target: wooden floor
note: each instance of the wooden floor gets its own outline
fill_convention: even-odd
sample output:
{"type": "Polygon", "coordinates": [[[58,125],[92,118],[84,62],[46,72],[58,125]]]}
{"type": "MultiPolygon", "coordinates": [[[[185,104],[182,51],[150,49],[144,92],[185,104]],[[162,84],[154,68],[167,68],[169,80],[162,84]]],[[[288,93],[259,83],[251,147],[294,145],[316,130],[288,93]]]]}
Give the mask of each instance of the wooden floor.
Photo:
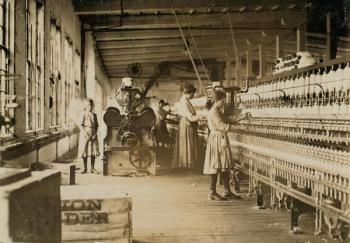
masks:
{"type": "MultiPolygon", "coordinates": [[[[133,178],[96,175],[92,174],[77,175],[77,184],[83,185],[91,194],[104,190],[116,192],[126,192],[132,196],[133,210],[133,243],[145,242],[160,243],[174,243],[199,242],[203,243],[218,242],[247,243],[260,242],[281,242],[285,243],[294,242],[303,243],[330,242],[313,235],[312,228],[312,218],[305,220],[303,224],[307,226],[304,233],[299,235],[293,235],[289,233],[289,213],[285,211],[263,210],[254,209],[255,199],[246,197],[242,192],[243,200],[216,202],[207,200],[208,177],[198,174],[193,174],[185,172],[176,172],[166,171],[155,177],[137,177],[133,178]]],[[[219,187],[219,193],[223,188],[219,187]]]]}

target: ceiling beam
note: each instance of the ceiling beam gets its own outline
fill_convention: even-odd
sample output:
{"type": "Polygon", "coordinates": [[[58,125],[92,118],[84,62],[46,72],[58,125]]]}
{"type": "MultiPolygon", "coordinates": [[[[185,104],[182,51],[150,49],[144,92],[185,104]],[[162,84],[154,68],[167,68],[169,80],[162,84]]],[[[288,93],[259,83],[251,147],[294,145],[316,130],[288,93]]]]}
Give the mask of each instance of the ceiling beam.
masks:
{"type": "MultiPolygon", "coordinates": [[[[97,48],[103,52],[103,50],[121,49],[130,48],[134,49],[135,48],[148,48],[165,47],[184,46],[183,40],[179,39],[171,39],[169,40],[145,40],[123,41],[97,42],[97,48]]],[[[194,41],[199,49],[215,47],[219,45],[225,46],[231,49],[232,45],[230,38],[223,38],[219,35],[218,38],[214,38],[209,36],[209,37],[196,38],[195,41],[189,39],[188,41],[190,46],[194,46],[194,41]]],[[[272,36],[268,36],[262,37],[256,36],[255,41],[250,41],[250,45],[253,46],[254,44],[265,43],[269,43],[273,41],[275,36],[271,35],[272,36]]],[[[247,44],[246,39],[242,39],[238,38],[236,43],[239,44],[242,49],[246,48],[247,44]]]]}
{"type": "Polygon", "coordinates": [[[89,1],[73,0],[74,9],[74,13],[77,15],[95,15],[114,14],[121,14],[121,4],[122,0],[104,1],[89,1]]]}
{"type": "MultiPolygon", "coordinates": [[[[120,56],[107,56],[103,57],[103,61],[104,63],[112,61],[127,60],[135,60],[136,63],[138,59],[139,60],[145,59],[162,58],[168,58],[180,56],[184,56],[188,59],[187,51],[183,50],[185,51],[179,52],[174,52],[160,53],[138,54],[131,54],[120,56]]],[[[200,53],[202,57],[207,58],[208,56],[213,57],[224,57],[228,51],[224,50],[219,50],[213,51],[215,50],[211,51],[203,51],[200,53]]],[[[191,52],[192,57],[196,57],[199,55],[195,52],[191,52]]],[[[233,53],[231,50],[231,55],[233,55],[233,53]]]]}
{"type": "MultiPolygon", "coordinates": [[[[185,77],[196,77],[196,72],[192,69],[187,69],[190,64],[191,68],[193,66],[189,63],[184,65],[183,69],[179,69],[174,66],[170,64],[171,74],[172,76],[185,77]]],[[[112,77],[117,75],[120,76],[128,76],[127,69],[128,68],[121,69],[117,69],[113,68],[115,69],[109,69],[109,75],[112,77]]],[[[143,69],[143,70],[142,74],[136,79],[141,79],[145,77],[150,76],[154,74],[157,64],[153,64],[153,68],[151,69],[143,69]]],[[[198,74],[204,78],[202,79],[206,79],[206,73],[202,67],[198,66],[198,74]]],[[[212,72],[209,70],[211,70],[212,64],[208,64],[210,65],[207,65],[208,72],[212,72]]]]}
{"type": "MultiPolygon", "coordinates": [[[[287,19],[291,19],[295,22],[299,22],[301,19],[294,19],[297,17],[306,17],[306,11],[299,11],[293,10],[289,11],[283,10],[277,10],[272,13],[270,12],[248,12],[243,14],[239,13],[228,13],[231,17],[233,24],[240,24],[245,22],[249,19],[249,22],[264,22],[268,23],[285,18],[287,24],[288,23],[287,19]]],[[[140,23],[141,20],[143,24],[157,24],[161,23],[168,24],[174,23],[175,17],[172,15],[160,16],[144,15],[139,16],[123,16],[123,25],[132,25],[140,23]]],[[[178,17],[180,23],[187,23],[191,24],[196,23],[213,23],[217,21],[229,24],[228,23],[227,14],[219,13],[214,14],[199,14],[187,16],[179,15],[178,17]]],[[[111,23],[119,23],[121,17],[113,15],[109,15],[107,20],[111,23]]]]}
{"type": "Polygon", "coordinates": [[[138,48],[159,47],[167,47],[178,46],[182,46],[184,45],[182,41],[183,40],[173,40],[165,42],[160,40],[156,41],[145,40],[142,40],[138,41],[134,41],[116,42],[106,43],[100,44],[102,43],[97,43],[97,48],[100,50],[117,49],[134,48],[138,48]]]}
{"type": "MultiPolygon", "coordinates": [[[[294,28],[299,25],[305,23],[306,17],[306,11],[296,11],[298,10],[284,11],[278,10],[273,13],[261,11],[257,12],[248,12],[243,14],[239,13],[230,13],[232,21],[232,28],[237,29],[289,29],[294,28]],[[285,19],[283,25],[281,23],[281,18],[285,19]]],[[[124,16],[121,22],[120,16],[108,15],[96,21],[96,17],[88,18],[84,18],[84,21],[91,24],[86,29],[101,30],[117,30],[140,29],[158,29],[165,28],[170,29],[179,28],[174,20],[174,16],[170,15],[160,16],[145,15],[137,16],[124,16]]],[[[180,24],[183,28],[187,28],[188,24],[192,28],[224,28],[228,29],[230,28],[226,14],[221,13],[219,14],[198,14],[187,17],[180,16],[179,19],[180,24]]]]}
{"type": "MultiPolygon", "coordinates": [[[[128,49],[108,49],[100,50],[103,61],[106,66],[109,66],[114,64],[118,65],[123,64],[129,64],[134,62],[145,63],[149,62],[153,63],[156,58],[156,62],[165,61],[169,58],[173,58],[187,60],[188,58],[182,44],[180,46],[162,47],[157,47],[158,43],[153,43],[153,47],[144,48],[128,49]],[[156,51],[158,48],[163,48],[158,52],[152,53],[151,50],[156,51]]],[[[225,58],[226,55],[233,56],[233,48],[229,45],[225,45],[213,39],[198,43],[199,45],[200,53],[203,59],[210,58],[225,58]]],[[[244,40],[239,40],[238,45],[241,53],[245,53],[249,46],[244,40]]],[[[196,51],[192,50],[192,54],[195,58],[197,55],[196,51]]],[[[137,46],[134,42],[131,46],[137,46]]],[[[275,51],[271,51],[271,55],[273,55],[275,51]]],[[[111,46],[103,46],[106,48],[111,46]]],[[[273,45],[266,45],[269,46],[275,46],[273,45]]]]}
{"type": "MultiPolygon", "coordinates": [[[[137,62],[139,61],[145,63],[149,59],[153,59],[155,54],[157,54],[156,57],[160,58],[163,55],[168,57],[168,53],[176,56],[179,51],[183,50],[182,44],[180,47],[176,47],[178,49],[173,49],[174,47],[172,47],[166,51],[168,47],[163,49],[165,53],[160,52],[158,53],[157,52],[153,54],[145,48],[139,48],[140,53],[132,53],[133,49],[130,48],[131,54],[127,54],[126,50],[120,49],[124,53],[119,53],[115,50],[109,55],[103,55],[108,53],[109,49],[101,52],[103,57],[107,57],[107,60],[114,60],[119,61],[118,64],[120,64],[120,60],[127,64],[133,62],[137,62]]],[[[200,48],[201,55],[205,58],[207,58],[207,55],[217,57],[223,57],[227,54],[227,50],[232,51],[229,47],[231,46],[226,47],[217,42],[216,43],[216,46],[210,44],[215,44],[215,42],[207,42],[202,44],[206,48],[200,48]]],[[[285,45],[285,51],[288,53],[293,53],[296,49],[296,42],[289,39],[284,39],[285,45]]],[[[307,46],[309,51],[313,53],[319,53],[324,49],[324,45],[318,45],[315,43],[308,43],[307,46]]],[[[267,45],[268,50],[271,50],[271,54],[270,52],[269,55],[274,57],[274,44],[267,45]]],[[[243,46],[238,45],[241,53],[248,49],[243,46]]],[[[196,56],[197,54],[194,50],[192,55],[196,56]]],[[[158,47],[152,47],[152,50],[156,50],[158,47]]],[[[253,55],[254,59],[256,59],[257,55],[253,55]]],[[[181,54],[185,55],[185,51],[181,54]]],[[[161,61],[167,61],[166,60],[161,61]]],[[[150,61],[153,62],[153,60],[150,61]]]]}
{"type": "MultiPolygon", "coordinates": [[[[189,56],[188,56],[187,52],[177,53],[173,52],[175,53],[169,54],[151,54],[139,56],[140,55],[130,55],[124,56],[124,58],[123,59],[117,58],[112,57],[107,59],[105,57],[103,60],[104,64],[108,65],[108,64],[121,61],[140,61],[147,60],[160,59],[164,59],[165,62],[167,58],[170,59],[174,58],[184,60],[190,60],[189,56]]],[[[202,53],[202,54],[205,58],[209,58],[224,57],[226,53],[222,53],[216,52],[217,53],[209,52],[207,53],[202,53]]],[[[193,58],[196,58],[197,54],[193,53],[191,54],[193,58]]]]}
{"type": "MultiPolygon", "coordinates": [[[[102,32],[94,31],[95,41],[111,41],[134,40],[157,39],[174,39],[181,38],[180,34],[178,29],[172,29],[168,30],[141,30],[119,31],[102,32]]],[[[194,38],[198,37],[211,36],[226,36],[230,34],[230,30],[215,30],[217,29],[209,30],[201,30],[195,29],[197,30],[191,30],[192,34],[194,38]]],[[[238,30],[234,33],[239,34],[256,33],[256,30],[238,30]]],[[[186,27],[184,30],[185,37],[189,38],[191,37],[189,32],[186,27]]]]}
{"type": "Polygon", "coordinates": [[[152,58],[140,59],[125,59],[117,61],[111,61],[105,62],[105,67],[106,65],[107,69],[110,67],[114,67],[122,65],[129,64],[136,62],[141,63],[159,63],[169,61],[183,61],[188,59],[183,56],[177,56],[179,57],[174,57],[166,59],[167,58],[158,58],[150,59],[152,58]]]}
{"type": "MultiPolygon", "coordinates": [[[[108,70],[112,68],[121,68],[135,62],[139,63],[143,65],[146,64],[150,64],[164,62],[186,62],[190,60],[189,57],[184,54],[182,55],[174,56],[170,57],[148,58],[147,57],[141,58],[127,58],[118,60],[110,61],[105,61],[104,64],[106,68],[106,70],[108,70]]],[[[220,56],[221,55],[213,54],[214,55],[206,54],[208,55],[203,55],[204,60],[209,59],[218,59],[223,60],[227,58],[224,54],[220,56]]],[[[274,53],[275,52],[268,52],[267,56],[267,60],[268,62],[273,63],[276,59],[274,53]]],[[[252,56],[254,60],[258,60],[258,55],[254,53],[253,54],[252,56]]],[[[199,59],[195,59],[198,66],[201,66],[199,59]]]]}
{"type": "Polygon", "coordinates": [[[133,60],[137,62],[137,60],[152,59],[158,59],[162,58],[167,59],[165,58],[180,57],[186,57],[186,56],[185,52],[171,52],[167,53],[159,53],[139,54],[133,54],[123,55],[122,57],[118,56],[104,56],[103,58],[103,62],[106,63],[122,60],[133,60]]]}
{"type": "MultiPolygon", "coordinates": [[[[104,63],[107,68],[113,66],[118,66],[132,63],[137,61],[139,63],[151,63],[170,62],[181,62],[188,61],[190,60],[188,56],[184,55],[180,55],[171,57],[155,58],[136,58],[138,59],[132,58],[115,61],[110,61],[104,62],[104,63]]],[[[214,55],[213,56],[209,56],[207,57],[212,59],[218,57],[214,55]]],[[[200,65],[200,62],[197,58],[196,62],[200,65]]]]}
{"type": "MultiPolygon", "coordinates": [[[[155,15],[164,14],[173,14],[169,0],[143,0],[123,1],[123,12],[121,8],[121,0],[88,1],[77,0],[73,0],[76,15],[87,15],[110,14],[139,14],[141,13],[145,15],[151,14],[155,15]]],[[[222,12],[226,9],[226,11],[255,11],[258,6],[261,6],[261,1],[255,0],[250,0],[248,6],[246,0],[225,1],[227,0],[174,0],[174,8],[177,13],[189,13],[193,14],[198,13],[205,13],[222,12]],[[242,10],[242,6],[246,6],[243,10],[242,10]]],[[[282,4],[280,0],[270,0],[262,5],[269,12],[277,3],[283,8],[288,8],[288,6],[295,5],[293,9],[306,7],[306,1],[290,0],[284,0],[282,4]]]]}
{"type": "MultiPolygon", "coordinates": [[[[141,30],[129,31],[107,32],[102,33],[98,32],[94,32],[95,40],[98,42],[110,42],[123,41],[146,40],[157,40],[161,39],[165,40],[174,39],[182,39],[178,30],[173,29],[168,31],[160,30],[141,30]]],[[[228,39],[231,38],[231,33],[227,30],[191,30],[192,35],[195,40],[203,38],[206,38],[215,36],[219,38],[224,38],[228,39]]],[[[257,37],[263,33],[259,30],[236,30],[234,34],[239,35],[239,39],[252,39],[257,37]]],[[[267,30],[263,32],[267,35],[274,36],[278,35],[282,36],[291,31],[292,30],[267,30]]],[[[183,30],[185,38],[192,39],[191,35],[187,29],[183,30]]]]}
{"type": "MultiPolygon", "coordinates": [[[[128,49],[106,50],[101,50],[100,52],[102,57],[117,57],[122,58],[126,55],[141,55],[139,56],[150,54],[158,54],[165,53],[163,54],[178,52],[182,52],[186,49],[182,46],[174,46],[172,47],[160,47],[140,48],[128,49]]],[[[213,46],[215,45],[212,46],[200,47],[199,50],[200,53],[209,52],[219,52],[217,51],[223,52],[232,53],[233,49],[229,47],[227,47],[223,45],[219,45],[213,46]]],[[[194,53],[195,56],[198,52],[193,47],[189,49],[194,53]]]]}
{"type": "MultiPolygon", "coordinates": [[[[172,38],[181,37],[178,29],[173,29],[169,30],[163,29],[165,30],[140,30],[118,31],[95,31],[94,34],[97,41],[122,40],[130,40],[130,38],[139,39],[141,40],[146,39],[160,39],[170,37],[172,38]]],[[[215,35],[224,35],[231,34],[230,30],[225,30],[221,31],[216,29],[210,30],[200,30],[196,29],[191,31],[194,37],[210,36],[215,35]]],[[[326,39],[326,35],[319,33],[306,32],[306,37],[314,39],[326,39]]],[[[234,34],[240,34],[239,38],[241,38],[241,34],[251,34],[256,36],[257,30],[251,30],[236,30],[234,34]]],[[[289,30],[268,30],[264,32],[268,35],[280,35],[284,33],[289,30]]],[[[350,42],[350,38],[342,36],[339,36],[339,41],[350,42]]],[[[189,35],[188,31],[184,31],[186,35],[189,35]]]]}
{"type": "MultiPolygon", "coordinates": [[[[191,76],[195,75],[195,71],[193,70],[183,71],[171,68],[172,70],[172,74],[176,74],[180,76],[191,76]]],[[[126,74],[127,76],[127,69],[123,69],[113,70],[112,69],[108,72],[110,76],[124,74],[124,75],[126,74]]],[[[152,68],[154,69],[143,70],[143,71],[139,77],[140,78],[142,78],[144,76],[152,75],[155,71],[156,68],[152,68]]],[[[205,76],[207,74],[202,70],[200,73],[198,70],[198,72],[201,76],[205,76]]],[[[155,67],[157,66],[155,65],[154,65],[155,67]]]]}
{"type": "Polygon", "coordinates": [[[168,47],[152,47],[144,48],[146,47],[127,49],[115,49],[101,50],[100,52],[102,56],[106,57],[115,56],[119,56],[121,57],[125,55],[146,55],[150,53],[165,53],[180,52],[185,50],[183,46],[172,46],[168,47]]]}
{"type": "MultiPolygon", "coordinates": [[[[114,66],[116,67],[111,66],[107,67],[107,71],[113,73],[114,71],[114,73],[122,71],[126,71],[129,64],[123,64],[125,65],[114,66]]],[[[149,71],[154,71],[154,70],[157,65],[157,63],[143,63],[142,66],[143,70],[148,72],[149,71]]],[[[183,66],[182,69],[187,69],[189,65],[191,68],[192,66],[189,60],[185,60],[183,61],[182,62],[183,66]]],[[[206,64],[204,65],[213,65],[213,60],[215,59],[206,59],[202,61],[206,64]]],[[[204,73],[204,70],[202,66],[200,64],[197,68],[199,73],[204,73]]],[[[193,72],[194,70],[185,71],[183,70],[185,72],[193,72]]],[[[178,62],[173,64],[178,65],[176,64],[180,65],[178,62]]],[[[216,58],[215,60],[215,64],[217,62],[216,58]]],[[[177,69],[176,67],[173,68],[177,69]]]]}

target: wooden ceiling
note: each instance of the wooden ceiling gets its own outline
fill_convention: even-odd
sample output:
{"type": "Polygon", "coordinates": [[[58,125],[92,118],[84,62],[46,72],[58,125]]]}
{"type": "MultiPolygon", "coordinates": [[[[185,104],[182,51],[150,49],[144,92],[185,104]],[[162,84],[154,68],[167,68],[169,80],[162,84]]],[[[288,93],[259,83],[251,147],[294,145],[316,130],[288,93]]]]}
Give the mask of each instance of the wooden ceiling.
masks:
{"type": "MultiPolygon", "coordinates": [[[[110,78],[118,78],[126,75],[128,65],[132,63],[140,63],[149,73],[144,75],[150,75],[155,65],[161,62],[186,62],[190,61],[174,15],[174,11],[179,19],[180,24],[194,59],[198,60],[200,55],[204,61],[211,60],[223,61],[234,56],[232,31],[236,40],[238,55],[244,57],[247,50],[253,51],[253,59],[258,59],[258,44],[265,44],[267,49],[266,61],[272,63],[275,59],[275,42],[277,34],[283,40],[285,52],[296,52],[296,31],[298,27],[305,28],[307,23],[307,10],[311,5],[302,0],[172,0],[174,9],[171,5],[171,0],[73,0],[76,14],[80,16],[85,31],[92,31],[101,60],[110,78]],[[197,46],[199,53],[195,51],[197,46]]],[[[309,49],[316,49],[315,53],[326,45],[324,37],[314,38],[309,33],[309,39],[313,39],[307,45],[309,49]]]]}

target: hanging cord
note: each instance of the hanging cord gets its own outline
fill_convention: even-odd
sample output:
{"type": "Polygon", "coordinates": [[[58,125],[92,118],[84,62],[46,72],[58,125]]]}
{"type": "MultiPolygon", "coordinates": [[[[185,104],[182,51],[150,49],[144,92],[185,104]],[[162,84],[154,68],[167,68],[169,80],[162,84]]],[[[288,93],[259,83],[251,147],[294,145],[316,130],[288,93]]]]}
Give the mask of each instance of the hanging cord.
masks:
{"type": "Polygon", "coordinates": [[[182,38],[188,54],[190,58],[192,64],[196,74],[201,87],[206,97],[207,95],[207,93],[200,76],[197,69],[196,65],[192,56],[188,45],[183,32],[180,24],[174,7],[173,2],[174,1],[170,0],[171,5],[173,12],[174,15],[180,32],[182,38]]]}
{"type": "Polygon", "coordinates": [[[197,45],[194,37],[191,30],[188,19],[188,16],[186,17],[187,27],[189,31],[190,36],[193,42],[197,53],[201,62],[203,68],[206,75],[209,86],[211,83],[211,81],[208,73],[206,68],[202,57],[200,53],[199,49],[197,45]]]}
{"type": "Polygon", "coordinates": [[[235,54],[236,55],[238,55],[238,51],[235,35],[233,29],[232,23],[231,16],[229,11],[227,11],[228,20],[230,28],[231,37],[232,41],[235,54]]]}
{"type": "MultiPolygon", "coordinates": [[[[224,35],[224,31],[225,30],[221,29],[221,38],[222,36],[221,40],[222,39],[221,43],[224,48],[227,49],[228,49],[228,44],[226,42],[225,33],[224,35]]],[[[231,83],[232,81],[232,72],[230,69],[230,73],[229,75],[227,70],[226,68],[226,72],[228,76],[226,78],[230,77],[229,78],[231,79],[226,79],[231,83]]],[[[229,56],[229,51],[226,51],[225,56],[228,60],[229,56]]],[[[230,62],[231,64],[231,61],[230,62]]]]}
{"type": "MultiPolygon", "coordinates": [[[[231,36],[232,41],[235,54],[236,69],[239,62],[239,56],[236,40],[235,35],[233,29],[232,23],[231,16],[229,11],[227,11],[228,20],[230,28],[231,36]]],[[[239,79],[238,71],[237,73],[236,71],[236,85],[238,85],[238,81],[240,82],[242,80],[237,80],[239,79]]]]}
{"type": "Polygon", "coordinates": [[[225,40],[225,35],[223,30],[221,27],[221,32],[220,30],[222,39],[221,43],[223,44],[224,48],[227,48],[227,44],[225,40]]]}

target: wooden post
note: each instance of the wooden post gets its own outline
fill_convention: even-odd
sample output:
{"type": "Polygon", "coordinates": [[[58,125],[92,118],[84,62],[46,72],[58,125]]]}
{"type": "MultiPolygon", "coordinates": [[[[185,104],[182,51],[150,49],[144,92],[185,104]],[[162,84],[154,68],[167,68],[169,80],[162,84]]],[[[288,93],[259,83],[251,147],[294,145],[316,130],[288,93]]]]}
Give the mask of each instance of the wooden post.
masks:
{"type": "Polygon", "coordinates": [[[276,38],[276,59],[282,57],[283,55],[283,41],[281,42],[280,36],[277,35],[276,38]]]}
{"type": "Polygon", "coordinates": [[[226,73],[225,77],[226,81],[224,84],[224,86],[231,86],[233,85],[232,80],[232,58],[228,56],[230,55],[227,52],[226,55],[226,61],[225,59],[226,65],[226,73]]]}
{"type": "Polygon", "coordinates": [[[252,57],[252,53],[249,49],[247,52],[246,50],[246,76],[247,80],[248,78],[253,76],[252,70],[253,66],[252,57]]]}
{"type": "Polygon", "coordinates": [[[327,35],[327,39],[326,54],[327,60],[330,60],[336,58],[337,46],[337,39],[336,34],[333,28],[332,27],[333,23],[332,22],[333,20],[330,13],[327,13],[326,22],[327,26],[326,27],[327,35]]]}
{"type": "Polygon", "coordinates": [[[239,86],[240,88],[241,84],[241,59],[238,55],[235,59],[236,59],[235,66],[235,75],[236,77],[235,86],[239,86]]]}
{"type": "Polygon", "coordinates": [[[305,34],[305,28],[299,27],[297,30],[297,52],[304,51],[305,51],[305,48],[306,44],[305,46],[306,41],[305,34]]]}
{"type": "Polygon", "coordinates": [[[265,48],[263,44],[259,44],[259,74],[260,78],[264,77],[266,72],[265,57],[265,48]]]}

